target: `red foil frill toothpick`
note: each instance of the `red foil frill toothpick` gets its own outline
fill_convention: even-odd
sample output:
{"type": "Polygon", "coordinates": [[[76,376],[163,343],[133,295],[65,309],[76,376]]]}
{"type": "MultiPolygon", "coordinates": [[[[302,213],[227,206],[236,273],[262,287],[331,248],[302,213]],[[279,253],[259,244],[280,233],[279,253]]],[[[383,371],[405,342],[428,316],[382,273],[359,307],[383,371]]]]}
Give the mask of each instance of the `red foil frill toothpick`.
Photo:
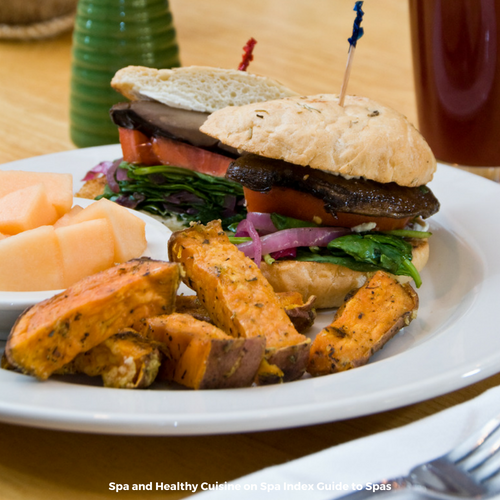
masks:
{"type": "Polygon", "coordinates": [[[252,38],[251,37],[243,48],[244,52],[242,60],[237,70],[246,71],[250,63],[253,59],[253,50],[257,42],[253,37],[252,38]]]}

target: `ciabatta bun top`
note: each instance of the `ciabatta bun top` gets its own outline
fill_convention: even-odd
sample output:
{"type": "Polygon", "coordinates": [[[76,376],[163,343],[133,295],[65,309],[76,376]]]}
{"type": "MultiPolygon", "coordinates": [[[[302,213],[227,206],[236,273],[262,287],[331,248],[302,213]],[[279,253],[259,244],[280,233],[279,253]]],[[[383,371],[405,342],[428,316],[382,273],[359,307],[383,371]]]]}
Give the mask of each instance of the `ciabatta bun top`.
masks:
{"type": "Polygon", "coordinates": [[[158,69],[136,66],[129,66],[119,70],[112,79],[111,86],[130,100],[152,100],[160,102],[172,107],[210,113],[228,106],[239,106],[254,102],[258,102],[277,99],[298,94],[276,81],[269,78],[248,73],[244,71],[198,66],[193,66],[170,69],[158,69]]]}
{"type": "Polygon", "coordinates": [[[383,183],[394,182],[400,185],[414,187],[428,183],[432,178],[436,168],[436,161],[430,148],[419,132],[402,114],[365,97],[346,96],[344,107],[338,106],[338,95],[322,94],[314,96],[298,96],[219,110],[211,115],[200,129],[204,133],[216,138],[225,144],[244,151],[349,177],[362,177],[383,183]]]}

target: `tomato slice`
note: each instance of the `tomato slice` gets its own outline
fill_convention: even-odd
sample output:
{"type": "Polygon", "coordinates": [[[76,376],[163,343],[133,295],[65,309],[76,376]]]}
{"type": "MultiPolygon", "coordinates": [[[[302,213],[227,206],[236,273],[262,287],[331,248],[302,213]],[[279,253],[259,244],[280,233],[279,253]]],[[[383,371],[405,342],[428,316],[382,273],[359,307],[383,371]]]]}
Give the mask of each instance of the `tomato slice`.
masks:
{"type": "Polygon", "coordinates": [[[378,229],[383,231],[404,228],[410,218],[398,219],[383,217],[373,217],[348,213],[337,213],[337,218],[325,211],[323,201],[310,194],[297,191],[290,188],[274,187],[268,193],[260,193],[244,187],[244,192],[247,205],[247,210],[253,212],[276,213],[297,219],[316,222],[326,226],[353,227],[366,222],[375,222],[378,229]]]}
{"type": "Polygon", "coordinates": [[[131,163],[146,165],[156,165],[160,164],[180,167],[223,178],[232,159],[182,142],[162,137],[154,137],[150,138],[136,130],[119,128],[119,134],[124,160],[131,163]]]}
{"type": "Polygon", "coordinates": [[[130,163],[148,165],[154,165],[159,163],[158,158],[153,153],[151,149],[151,141],[146,135],[136,130],[127,129],[123,128],[119,128],[119,137],[124,160],[130,163]]]}

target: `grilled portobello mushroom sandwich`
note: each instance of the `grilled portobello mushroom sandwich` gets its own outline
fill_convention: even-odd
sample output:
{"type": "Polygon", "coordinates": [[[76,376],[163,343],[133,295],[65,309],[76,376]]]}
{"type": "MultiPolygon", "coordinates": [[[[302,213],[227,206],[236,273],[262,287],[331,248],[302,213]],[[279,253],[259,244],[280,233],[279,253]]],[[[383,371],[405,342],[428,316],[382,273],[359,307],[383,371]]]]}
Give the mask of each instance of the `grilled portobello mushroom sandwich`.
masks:
{"type": "Polygon", "coordinates": [[[218,109],[295,95],[296,93],[270,78],[236,70],[199,66],[192,66],[170,69],[157,69],[138,66],[130,66],[118,70],[110,85],[129,100],[113,106],[110,111],[111,119],[118,126],[123,158],[115,162],[104,162],[93,169],[86,178],[86,184],[79,195],[86,198],[105,197],[125,206],[145,211],[156,216],[172,229],[179,229],[193,221],[206,223],[214,219],[222,219],[225,226],[244,217],[246,212],[241,184],[225,179],[225,173],[230,162],[238,156],[238,152],[201,132],[199,128],[210,114],[218,109]]]}
{"type": "Polygon", "coordinates": [[[338,103],[338,96],[325,94],[307,97],[298,96],[222,109],[211,114],[200,128],[201,132],[244,154],[232,161],[225,178],[243,185],[248,213],[246,219],[232,228],[236,233],[233,240],[245,254],[254,259],[276,291],[300,291],[305,298],[315,294],[318,308],[338,307],[349,291],[362,285],[369,275],[381,269],[395,275],[402,281],[414,280],[417,287],[421,285],[420,271],[428,261],[429,251],[427,218],[439,211],[439,203],[427,185],[436,169],[436,161],[430,148],[418,131],[398,112],[364,97],[347,96],[343,108],[338,103]]]}

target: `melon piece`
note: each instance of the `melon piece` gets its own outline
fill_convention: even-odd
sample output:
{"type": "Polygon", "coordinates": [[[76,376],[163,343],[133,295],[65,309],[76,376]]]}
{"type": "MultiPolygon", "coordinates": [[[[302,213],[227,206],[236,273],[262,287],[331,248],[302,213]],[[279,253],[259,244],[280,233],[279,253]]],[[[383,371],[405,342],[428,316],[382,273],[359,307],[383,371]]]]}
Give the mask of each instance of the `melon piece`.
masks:
{"type": "Polygon", "coordinates": [[[15,234],[44,225],[49,225],[54,223],[58,217],[57,211],[48,199],[47,193],[43,184],[37,184],[11,192],[0,199],[0,232],[11,234],[15,234]]]}
{"type": "Polygon", "coordinates": [[[0,233],[0,240],[4,239],[10,236],[11,235],[0,233]]]}
{"type": "Polygon", "coordinates": [[[38,291],[63,289],[63,270],[61,253],[55,231],[52,226],[43,226],[0,240],[0,291],[38,291]]]}
{"type": "Polygon", "coordinates": [[[74,224],[88,220],[92,220],[101,218],[105,218],[110,221],[113,233],[114,241],[114,261],[117,263],[122,263],[134,258],[140,257],[147,248],[147,243],[145,233],[145,222],[125,208],[109,200],[103,198],[87,207],[73,218],[74,224]]]}
{"type": "Polygon", "coordinates": [[[71,174],[50,173],[7,170],[5,171],[0,171],[0,198],[12,192],[40,183],[45,186],[50,203],[54,205],[60,217],[70,210],[73,203],[73,180],[71,174]]]}
{"type": "Polygon", "coordinates": [[[80,205],[76,205],[71,208],[71,210],[58,219],[54,225],[54,228],[57,229],[57,228],[67,226],[73,223],[73,220],[76,215],[84,209],[80,205]]]}
{"type": "Polygon", "coordinates": [[[64,281],[64,288],[68,288],[83,278],[112,267],[114,263],[114,240],[110,222],[106,219],[96,219],[57,228],[55,232],[62,252],[62,262],[64,281]]]}

